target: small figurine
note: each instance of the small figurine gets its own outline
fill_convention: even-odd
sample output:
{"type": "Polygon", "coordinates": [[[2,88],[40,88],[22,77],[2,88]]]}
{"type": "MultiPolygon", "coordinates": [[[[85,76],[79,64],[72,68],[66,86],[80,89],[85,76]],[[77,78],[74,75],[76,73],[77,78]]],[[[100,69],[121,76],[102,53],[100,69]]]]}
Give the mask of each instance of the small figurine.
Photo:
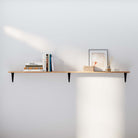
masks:
{"type": "Polygon", "coordinates": [[[95,67],[98,62],[96,61],[95,60],[93,67],[93,71],[95,71],[95,67]]]}
{"type": "Polygon", "coordinates": [[[106,70],[107,72],[111,72],[111,66],[110,68],[111,62],[112,59],[111,58],[109,63],[108,61],[107,69],[106,70]]]}

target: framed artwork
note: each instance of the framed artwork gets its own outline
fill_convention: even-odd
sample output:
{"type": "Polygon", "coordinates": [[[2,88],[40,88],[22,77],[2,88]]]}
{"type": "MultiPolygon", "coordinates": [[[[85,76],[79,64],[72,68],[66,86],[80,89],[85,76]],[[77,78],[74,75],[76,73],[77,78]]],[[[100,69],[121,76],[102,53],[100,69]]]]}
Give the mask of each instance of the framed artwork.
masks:
{"type": "Polygon", "coordinates": [[[89,66],[94,66],[95,67],[95,71],[105,71],[107,69],[108,61],[108,49],[89,49],[88,53],[89,55],[89,66]]]}

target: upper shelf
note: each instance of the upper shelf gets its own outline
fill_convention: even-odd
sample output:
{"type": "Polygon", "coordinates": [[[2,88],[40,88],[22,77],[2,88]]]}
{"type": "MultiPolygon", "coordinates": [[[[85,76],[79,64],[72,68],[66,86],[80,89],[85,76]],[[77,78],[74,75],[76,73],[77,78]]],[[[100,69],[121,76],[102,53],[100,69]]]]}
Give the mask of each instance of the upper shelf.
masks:
{"type": "Polygon", "coordinates": [[[8,73],[131,73],[128,71],[110,71],[112,72],[100,71],[101,72],[97,71],[99,72],[84,71],[54,71],[50,72],[40,71],[8,71],[8,73]]]}

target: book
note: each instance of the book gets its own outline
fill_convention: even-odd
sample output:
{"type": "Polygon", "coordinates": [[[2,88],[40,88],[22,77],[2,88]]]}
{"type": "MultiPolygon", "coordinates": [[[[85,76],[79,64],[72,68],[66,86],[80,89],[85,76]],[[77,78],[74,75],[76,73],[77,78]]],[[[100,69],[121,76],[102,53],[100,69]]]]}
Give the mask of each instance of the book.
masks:
{"type": "Polygon", "coordinates": [[[52,53],[51,55],[51,61],[52,71],[54,71],[54,63],[52,53]]]}
{"type": "Polygon", "coordinates": [[[31,63],[26,63],[24,69],[24,71],[43,71],[43,64],[42,63],[34,62],[29,62],[31,63]]]}
{"type": "Polygon", "coordinates": [[[52,54],[50,54],[50,70],[52,73],[52,54]]]}
{"type": "Polygon", "coordinates": [[[42,56],[43,66],[43,70],[46,71],[46,54],[44,52],[42,56]]]}
{"type": "Polygon", "coordinates": [[[25,65],[25,67],[43,67],[43,65],[25,65]]]}
{"type": "Polygon", "coordinates": [[[46,71],[48,71],[48,54],[46,54],[46,71]]]}
{"type": "Polygon", "coordinates": [[[48,72],[52,71],[50,69],[50,54],[48,54],[48,72]]]}
{"type": "MultiPolygon", "coordinates": [[[[47,54],[46,52],[44,53],[43,54],[43,70],[46,71],[50,72],[54,70],[53,59],[53,58],[52,54],[47,54]]],[[[39,65],[39,67],[40,67],[40,66],[39,65]]]]}
{"type": "Polygon", "coordinates": [[[33,65],[31,66],[36,65],[44,65],[40,62],[32,62],[24,64],[27,65],[33,65]]]}
{"type": "Polygon", "coordinates": [[[42,71],[43,67],[24,67],[24,69],[29,69],[27,70],[31,69],[30,70],[34,69],[35,70],[41,69],[42,71]]]}
{"type": "Polygon", "coordinates": [[[32,69],[33,70],[29,69],[24,69],[24,71],[29,71],[27,72],[33,71],[31,72],[35,71],[39,71],[37,72],[42,71],[44,70],[42,70],[38,69],[40,70],[34,69],[36,70],[32,69]]]}

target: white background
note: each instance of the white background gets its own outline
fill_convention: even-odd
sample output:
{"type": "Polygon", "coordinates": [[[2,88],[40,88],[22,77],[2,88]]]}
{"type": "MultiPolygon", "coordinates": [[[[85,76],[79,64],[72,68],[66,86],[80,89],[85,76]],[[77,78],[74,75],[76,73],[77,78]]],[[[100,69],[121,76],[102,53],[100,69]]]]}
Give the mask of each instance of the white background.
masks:
{"type": "Polygon", "coordinates": [[[123,138],[138,138],[138,122],[137,118],[138,114],[137,85],[138,80],[137,75],[138,66],[137,62],[138,56],[138,3],[134,1],[101,1],[95,2],[85,1],[50,1],[15,1],[0,1],[0,132],[1,138],[20,138],[24,137],[35,138],[41,137],[58,138],[71,138],[91,137],[100,138],[104,136],[107,138],[123,138]],[[42,57],[41,50],[52,51],[55,63],[55,70],[82,70],[84,65],[88,65],[88,48],[109,49],[110,57],[112,57],[112,69],[121,69],[130,70],[131,72],[128,76],[128,80],[126,86],[123,82],[123,75],[103,75],[99,76],[91,75],[91,77],[79,74],[73,74],[69,85],[67,82],[67,74],[15,74],[15,83],[11,84],[11,79],[8,70],[22,70],[26,62],[31,61],[41,61],[42,57]],[[96,117],[100,113],[100,120],[91,116],[94,112],[96,117]],[[92,98],[96,99],[93,106],[92,98]],[[109,127],[112,134],[109,136],[109,127]],[[92,110],[89,115],[87,113],[92,110]],[[92,122],[97,119],[94,124],[92,122]],[[108,120],[113,122],[108,123],[108,120]],[[91,97],[90,101],[87,99],[91,97]],[[105,131],[103,132],[102,126],[105,131]],[[110,107],[106,106],[110,104],[110,107]],[[108,109],[103,111],[102,109],[108,109]],[[89,124],[89,119],[91,120],[89,124]]]}

